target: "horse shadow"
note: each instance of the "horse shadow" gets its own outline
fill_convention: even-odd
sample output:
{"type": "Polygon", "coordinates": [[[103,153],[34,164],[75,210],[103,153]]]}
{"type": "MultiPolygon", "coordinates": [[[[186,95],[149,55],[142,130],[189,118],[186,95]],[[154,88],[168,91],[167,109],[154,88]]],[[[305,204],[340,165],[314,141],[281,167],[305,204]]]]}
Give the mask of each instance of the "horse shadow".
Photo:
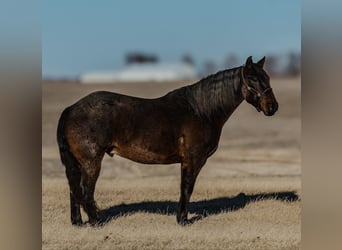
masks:
{"type": "MultiPolygon", "coordinates": [[[[261,200],[275,199],[276,200],[291,202],[298,201],[299,199],[298,195],[294,192],[275,192],[271,193],[263,193],[252,195],[248,195],[241,193],[234,197],[223,197],[207,200],[196,201],[189,203],[188,208],[189,213],[196,215],[189,219],[188,224],[192,224],[209,216],[225,212],[234,211],[244,208],[247,204],[261,200]]],[[[124,216],[133,214],[138,212],[142,212],[165,215],[174,215],[176,214],[178,202],[170,201],[145,201],[137,203],[115,205],[99,211],[100,224],[104,225],[114,219],[124,216]]]]}

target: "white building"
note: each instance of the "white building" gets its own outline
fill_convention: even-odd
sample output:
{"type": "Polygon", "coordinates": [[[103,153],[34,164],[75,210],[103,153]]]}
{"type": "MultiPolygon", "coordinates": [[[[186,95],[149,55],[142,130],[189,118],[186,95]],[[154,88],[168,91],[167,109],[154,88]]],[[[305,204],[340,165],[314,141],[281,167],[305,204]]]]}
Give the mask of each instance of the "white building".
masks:
{"type": "Polygon", "coordinates": [[[81,83],[100,83],[123,82],[135,82],[158,81],[172,81],[193,79],[199,77],[194,67],[190,64],[181,62],[182,63],[134,63],[129,65],[121,70],[113,71],[96,71],[83,74],[80,78],[81,83]]]}

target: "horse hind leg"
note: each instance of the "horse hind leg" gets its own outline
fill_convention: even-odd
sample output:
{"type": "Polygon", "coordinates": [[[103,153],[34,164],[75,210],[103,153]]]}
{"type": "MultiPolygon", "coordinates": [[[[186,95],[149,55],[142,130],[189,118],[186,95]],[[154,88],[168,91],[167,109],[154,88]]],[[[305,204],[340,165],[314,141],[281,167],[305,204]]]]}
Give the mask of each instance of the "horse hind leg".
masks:
{"type": "Polygon", "coordinates": [[[82,199],[82,192],[80,184],[81,184],[81,174],[80,169],[76,166],[67,166],[66,169],[66,174],[68,179],[70,191],[70,202],[71,220],[71,224],[79,226],[83,224],[80,209],[80,203],[82,199]]]}
{"type": "Polygon", "coordinates": [[[81,180],[82,198],[82,203],[81,203],[84,210],[87,214],[89,219],[89,223],[92,225],[96,225],[99,221],[98,210],[94,197],[95,188],[98,177],[100,172],[101,164],[101,160],[95,159],[97,160],[90,161],[83,165],[82,172],[81,180]]]}

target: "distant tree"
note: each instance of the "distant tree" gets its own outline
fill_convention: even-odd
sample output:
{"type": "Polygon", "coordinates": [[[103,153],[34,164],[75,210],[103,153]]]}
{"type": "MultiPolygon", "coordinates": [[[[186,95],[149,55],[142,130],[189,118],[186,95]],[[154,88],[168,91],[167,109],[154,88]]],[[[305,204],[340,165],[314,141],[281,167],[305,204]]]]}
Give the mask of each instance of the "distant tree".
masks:
{"type": "Polygon", "coordinates": [[[194,66],[194,62],[193,57],[189,54],[184,54],[181,59],[181,61],[187,64],[194,66]]]}
{"type": "Polygon", "coordinates": [[[203,68],[202,75],[205,76],[215,73],[217,69],[217,67],[214,61],[208,60],[206,60],[203,64],[203,68]]]}
{"type": "Polygon", "coordinates": [[[223,67],[226,69],[228,69],[238,66],[239,61],[237,56],[234,54],[229,54],[224,61],[223,67]]]}
{"type": "Polygon", "coordinates": [[[265,70],[271,75],[275,75],[279,74],[278,68],[279,58],[278,56],[274,55],[269,55],[267,56],[266,57],[265,66],[265,70]]]}
{"type": "Polygon", "coordinates": [[[285,70],[286,70],[287,75],[292,76],[297,76],[300,74],[301,68],[301,57],[299,53],[291,52],[288,55],[288,63],[285,70]]]}
{"type": "Polygon", "coordinates": [[[145,53],[136,52],[134,53],[130,53],[126,54],[126,64],[137,63],[146,63],[151,62],[153,63],[158,62],[158,57],[154,55],[145,54],[145,53]]]}

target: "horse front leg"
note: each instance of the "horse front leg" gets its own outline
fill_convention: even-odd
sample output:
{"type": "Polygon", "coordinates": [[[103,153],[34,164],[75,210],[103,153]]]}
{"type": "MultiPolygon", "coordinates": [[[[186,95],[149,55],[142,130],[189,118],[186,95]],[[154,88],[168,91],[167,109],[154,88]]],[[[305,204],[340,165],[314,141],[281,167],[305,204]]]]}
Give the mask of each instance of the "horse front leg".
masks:
{"type": "Polygon", "coordinates": [[[187,209],[190,198],[192,194],[195,182],[200,171],[206,160],[205,158],[204,160],[200,161],[196,164],[194,164],[193,160],[191,163],[187,162],[183,162],[181,166],[181,187],[180,198],[177,211],[177,220],[178,224],[183,225],[189,224],[188,217],[188,209],[187,209]]]}

